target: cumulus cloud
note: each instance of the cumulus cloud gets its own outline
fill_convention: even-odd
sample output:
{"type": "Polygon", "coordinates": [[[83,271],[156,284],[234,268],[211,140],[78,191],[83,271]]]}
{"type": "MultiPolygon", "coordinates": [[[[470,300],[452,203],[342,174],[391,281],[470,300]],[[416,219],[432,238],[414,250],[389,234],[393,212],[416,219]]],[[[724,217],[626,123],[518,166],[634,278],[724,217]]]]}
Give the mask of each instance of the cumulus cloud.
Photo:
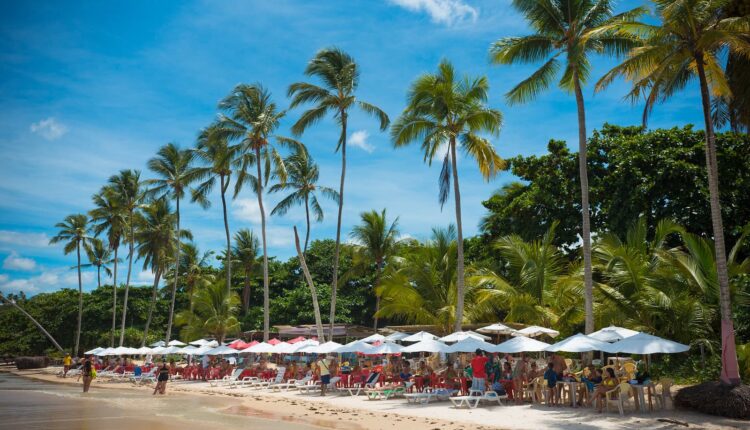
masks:
{"type": "Polygon", "coordinates": [[[53,117],[50,117],[31,124],[30,131],[39,135],[48,140],[55,140],[67,133],[68,129],[65,125],[60,122],[53,117]]]}
{"type": "Polygon", "coordinates": [[[359,148],[369,153],[373,152],[375,148],[372,144],[368,143],[369,133],[365,130],[354,131],[348,138],[348,143],[352,146],[359,148]]]}
{"type": "Polygon", "coordinates": [[[424,12],[428,14],[433,22],[439,24],[452,25],[459,22],[468,21],[475,22],[480,12],[475,8],[465,3],[461,0],[388,0],[393,4],[400,6],[412,12],[424,12]]]}
{"type": "MultiPolygon", "coordinates": [[[[144,284],[153,284],[154,280],[154,273],[149,270],[143,270],[136,274],[134,278],[134,282],[144,284]]],[[[118,278],[118,282],[119,284],[119,280],[118,278]]]]}
{"type": "Polygon", "coordinates": [[[9,276],[5,274],[0,274],[0,284],[7,282],[9,278],[9,276]]]}
{"type": "Polygon", "coordinates": [[[50,237],[43,233],[30,233],[5,230],[0,230],[0,244],[6,244],[33,247],[45,247],[49,246],[50,237]]]}
{"type": "Polygon", "coordinates": [[[240,220],[256,224],[261,224],[261,216],[259,207],[256,199],[248,198],[239,198],[241,199],[234,200],[231,205],[232,209],[232,213],[234,217],[240,220]]]}
{"type": "Polygon", "coordinates": [[[28,258],[22,257],[15,252],[11,252],[3,261],[3,269],[9,270],[26,271],[31,271],[36,268],[36,264],[35,260],[28,258]]]}
{"type": "MultiPolygon", "coordinates": [[[[59,268],[44,271],[38,275],[26,278],[11,279],[6,275],[0,276],[0,291],[17,293],[22,291],[28,295],[57,290],[63,288],[69,288],[78,289],[78,283],[77,272],[73,270],[59,268]]],[[[82,284],[83,288],[88,290],[96,287],[95,275],[91,271],[86,271],[82,273],[82,284]]]]}

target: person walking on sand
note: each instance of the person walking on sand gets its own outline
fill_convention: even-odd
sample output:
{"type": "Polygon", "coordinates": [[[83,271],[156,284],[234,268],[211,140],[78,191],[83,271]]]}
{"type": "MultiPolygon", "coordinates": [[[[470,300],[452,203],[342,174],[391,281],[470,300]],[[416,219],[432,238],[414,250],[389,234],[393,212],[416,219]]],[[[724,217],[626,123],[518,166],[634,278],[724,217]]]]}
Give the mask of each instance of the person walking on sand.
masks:
{"type": "Polygon", "coordinates": [[[67,352],[63,360],[63,366],[64,364],[63,373],[63,378],[65,378],[71,367],[72,363],[72,359],[70,354],[68,353],[67,352]]]}
{"type": "Polygon", "coordinates": [[[330,383],[331,373],[330,369],[331,369],[333,361],[332,358],[324,357],[317,362],[318,371],[321,383],[321,396],[325,396],[328,385],[330,383]]]}
{"type": "Polygon", "coordinates": [[[163,395],[166,391],[166,386],[169,379],[169,369],[167,365],[166,360],[164,360],[161,365],[158,372],[157,383],[154,390],[153,395],[156,395],[158,391],[158,393],[163,395]]]}
{"type": "Polygon", "coordinates": [[[91,383],[94,377],[94,368],[92,363],[90,359],[84,357],[81,373],[83,380],[83,392],[88,393],[91,383]]]}
{"type": "Polygon", "coordinates": [[[485,384],[487,375],[486,372],[486,365],[488,361],[488,358],[484,356],[484,352],[480,349],[475,350],[475,357],[471,361],[472,378],[472,382],[471,389],[476,390],[483,392],[485,391],[485,384]]]}

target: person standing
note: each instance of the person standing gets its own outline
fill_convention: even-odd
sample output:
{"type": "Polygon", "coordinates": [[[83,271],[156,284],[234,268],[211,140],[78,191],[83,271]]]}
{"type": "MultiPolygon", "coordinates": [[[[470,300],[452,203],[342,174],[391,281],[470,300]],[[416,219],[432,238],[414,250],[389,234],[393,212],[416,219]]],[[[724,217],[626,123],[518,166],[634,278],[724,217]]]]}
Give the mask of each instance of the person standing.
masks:
{"type": "Polygon", "coordinates": [[[330,382],[331,373],[330,368],[331,370],[333,360],[325,356],[317,362],[318,371],[321,383],[321,396],[325,396],[328,385],[330,382]]]}
{"type": "Polygon", "coordinates": [[[166,385],[169,379],[169,369],[167,365],[166,360],[164,360],[161,365],[158,372],[157,383],[153,393],[154,396],[157,392],[160,394],[165,394],[166,389],[166,385]]]}
{"type": "Polygon", "coordinates": [[[483,392],[485,391],[485,384],[487,375],[486,372],[486,365],[488,361],[488,358],[484,356],[484,352],[480,349],[475,350],[475,357],[471,361],[472,378],[472,382],[471,389],[476,390],[483,392]]]}
{"type": "Polygon", "coordinates": [[[90,359],[84,357],[81,373],[83,380],[83,392],[86,393],[88,392],[92,381],[94,376],[94,368],[92,363],[90,359]]]}
{"type": "Polygon", "coordinates": [[[64,367],[63,372],[63,377],[66,377],[71,367],[72,363],[72,359],[71,355],[68,353],[64,356],[63,363],[64,367]]]}

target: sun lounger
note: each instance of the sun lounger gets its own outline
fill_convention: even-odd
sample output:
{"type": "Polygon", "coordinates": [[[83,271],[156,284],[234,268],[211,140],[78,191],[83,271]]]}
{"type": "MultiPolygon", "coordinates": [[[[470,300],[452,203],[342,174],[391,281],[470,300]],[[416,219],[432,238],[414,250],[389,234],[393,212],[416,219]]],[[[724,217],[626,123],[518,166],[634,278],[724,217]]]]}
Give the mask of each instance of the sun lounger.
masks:
{"type": "Polygon", "coordinates": [[[386,387],[368,390],[364,391],[369,400],[387,400],[391,398],[403,396],[407,393],[405,392],[415,383],[411,382],[407,382],[404,386],[386,387]]]}
{"type": "Polygon", "coordinates": [[[347,389],[348,393],[352,396],[358,396],[362,392],[369,389],[374,389],[377,382],[380,376],[380,373],[374,372],[369,375],[369,376],[366,382],[362,383],[359,383],[354,386],[347,389]]]}
{"type": "MultiPolygon", "coordinates": [[[[299,387],[299,391],[308,394],[312,392],[321,390],[321,381],[315,381],[314,384],[307,385],[299,387]]],[[[337,384],[341,379],[340,377],[332,377],[327,387],[330,392],[334,392],[338,391],[337,384]]]]}
{"type": "Polygon", "coordinates": [[[429,402],[434,400],[439,401],[443,401],[447,400],[454,394],[459,390],[439,389],[428,389],[423,392],[419,393],[407,393],[403,395],[407,400],[408,403],[413,403],[428,404],[429,402]]]}
{"type": "Polygon", "coordinates": [[[278,367],[276,377],[272,380],[260,380],[253,382],[248,385],[249,388],[259,389],[260,388],[269,388],[274,385],[282,384],[284,380],[284,375],[286,371],[285,367],[278,367]]]}
{"type": "Polygon", "coordinates": [[[237,380],[238,377],[240,376],[244,369],[238,368],[233,371],[231,375],[224,376],[223,378],[209,381],[211,387],[219,387],[228,385],[237,380]]]}
{"type": "Polygon", "coordinates": [[[135,384],[147,382],[156,382],[158,367],[153,367],[149,372],[143,373],[139,376],[132,376],[129,378],[131,382],[135,383],[135,384]]]}
{"type": "Polygon", "coordinates": [[[478,390],[470,390],[469,395],[465,396],[450,397],[451,402],[453,403],[454,407],[458,408],[467,407],[472,409],[477,408],[481,401],[495,402],[499,405],[502,405],[500,396],[496,392],[492,391],[482,392],[478,390]]]}
{"type": "Polygon", "coordinates": [[[288,380],[286,383],[275,384],[271,386],[272,391],[288,391],[294,389],[298,389],[307,385],[311,382],[312,378],[311,376],[307,376],[299,380],[293,379],[288,380]]]}

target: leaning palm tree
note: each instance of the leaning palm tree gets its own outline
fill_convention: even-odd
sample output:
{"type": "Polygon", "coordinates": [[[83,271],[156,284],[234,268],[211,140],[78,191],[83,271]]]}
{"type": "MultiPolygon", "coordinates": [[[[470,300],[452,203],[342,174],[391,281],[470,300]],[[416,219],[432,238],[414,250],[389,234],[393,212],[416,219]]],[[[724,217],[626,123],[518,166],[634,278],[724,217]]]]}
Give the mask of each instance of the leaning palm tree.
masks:
{"type": "Polygon", "coordinates": [[[560,88],[575,95],[578,115],[579,169],[581,192],[583,253],[584,261],[585,309],[586,313],[585,332],[590,333],[594,330],[593,299],[593,283],[592,279],[589,196],[587,169],[586,128],[585,111],[582,86],[586,84],[590,71],[589,54],[599,54],[622,55],[637,44],[637,38],[616,33],[619,24],[633,20],[644,13],[645,9],[639,8],[613,16],[613,6],[611,0],[585,0],[574,2],[523,0],[513,0],[513,6],[525,17],[536,33],[528,36],[503,38],[495,42],[490,49],[491,61],[498,64],[531,63],[547,59],[544,65],[506,94],[506,100],[511,104],[528,102],[550,86],[558,73],[560,66],[564,64],[564,71],[559,82],[560,88]],[[562,64],[558,57],[563,57],[562,64]]]}
{"type": "MultiPolygon", "coordinates": [[[[268,340],[270,325],[270,307],[266,223],[266,216],[263,203],[263,191],[272,175],[278,178],[282,183],[286,182],[287,176],[283,159],[279,151],[279,147],[303,148],[300,143],[291,139],[276,136],[275,145],[271,139],[285,114],[285,111],[280,111],[272,100],[270,92],[259,84],[248,85],[240,84],[226,97],[218,105],[226,114],[220,117],[219,126],[223,133],[232,138],[241,140],[242,150],[251,156],[246,157],[236,181],[235,196],[245,183],[249,183],[257,197],[261,218],[261,232],[263,252],[264,327],[264,340],[268,340]],[[256,175],[248,174],[247,170],[253,162],[256,167],[256,175]]],[[[227,255],[227,261],[231,263],[231,255],[227,255]]]]}
{"type": "Polygon", "coordinates": [[[81,247],[87,247],[91,239],[89,235],[89,222],[88,217],[84,214],[74,214],[66,217],[63,222],[56,224],[56,226],[59,230],[57,234],[50,240],[50,244],[64,242],[64,252],[66,255],[76,250],[77,258],[77,267],[79,294],[79,305],[77,321],[76,338],[74,346],[73,354],[77,356],[79,349],[83,303],[82,283],[81,274],[81,247]]]}
{"type": "Polygon", "coordinates": [[[193,338],[211,336],[222,344],[227,335],[240,333],[241,327],[237,314],[239,310],[240,300],[236,293],[227,290],[221,282],[215,282],[198,288],[195,292],[193,298],[194,307],[192,311],[184,310],[176,315],[176,324],[183,326],[181,333],[182,338],[193,338]]]}
{"type": "Polygon", "coordinates": [[[123,346],[124,340],[129,290],[132,270],[133,260],[135,253],[135,220],[138,210],[141,206],[143,199],[143,185],[140,179],[140,171],[136,170],[121,170],[118,175],[110,176],[108,188],[110,186],[124,214],[126,222],[126,226],[123,233],[129,245],[128,260],[128,268],[124,295],[120,334],[119,346],[123,346]]]}
{"type": "Polygon", "coordinates": [[[338,203],[339,193],[331,188],[317,185],[319,170],[307,151],[297,151],[285,159],[285,164],[287,171],[287,182],[275,184],[268,191],[272,193],[287,190],[292,192],[277,204],[271,212],[271,215],[285,215],[292,206],[304,204],[306,219],[306,232],[303,253],[307,251],[311,228],[310,219],[310,207],[318,223],[324,219],[324,214],[315,191],[319,191],[325,196],[338,203]]]}
{"type": "Polygon", "coordinates": [[[92,230],[96,236],[106,233],[109,250],[113,251],[114,255],[113,260],[113,287],[112,320],[110,338],[110,347],[114,347],[114,338],[116,330],[117,292],[118,285],[117,281],[119,257],[118,256],[121,241],[127,230],[127,214],[123,207],[116,191],[112,186],[104,186],[101,191],[92,197],[95,207],[89,213],[92,223],[92,230]]]}
{"type": "Polygon", "coordinates": [[[200,178],[201,171],[193,167],[194,152],[186,149],[180,149],[175,143],[169,143],[159,149],[156,157],[148,161],[148,168],[160,178],[146,181],[146,184],[151,186],[148,192],[149,195],[158,198],[167,198],[174,199],[176,206],[175,214],[176,220],[176,237],[177,242],[174,248],[174,254],[173,261],[175,268],[173,275],[173,284],[171,294],[170,308],[166,333],[166,342],[170,341],[177,286],[179,277],[180,251],[180,201],[185,195],[187,189],[200,178]]]}
{"type": "Polygon", "coordinates": [[[442,207],[449,197],[452,177],[455,205],[457,232],[457,314],[455,319],[456,331],[460,330],[464,303],[464,258],[463,227],[461,213],[461,198],[457,165],[457,147],[459,146],[476,161],[483,178],[487,181],[506,165],[490,141],[478,133],[488,133],[497,137],[502,123],[502,112],[486,107],[489,85],[486,76],[472,79],[467,76],[459,78],[450,62],[444,60],[439,64],[437,73],[420,76],[412,85],[408,95],[407,107],[392,127],[391,136],[395,147],[402,147],[418,141],[421,145],[425,160],[430,166],[436,157],[443,156],[443,164],[439,179],[439,201],[442,207]],[[440,153],[447,143],[446,154],[440,153]]]}
{"type": "Polygon", "coordinates": [[[316,77],[322,82],[322,86],[305,82],[293,83],[288,90],[288,94],[292,99],[291,108],[308,103],[314,103],[315,106],[304,112],[300,118],[292,127],[292,132],[298,136],[329,113],[333,115],[341,130],[335,151],[341,150],[342,162],[339,191],[336,242],[333,265],[331,301],[329,325],[331,339],[335,320],[342,217],[346,168],[346,152],[348,119],[351,109],[356,106],[365,113],[378,118],[382,132],[388,127],[389,121],[387,114],[375,105],[357,99],[355,93],[359,84],[359,68],[352,57],[338,48],[327,48],[318,52],[306,67],[305,74],[310,77],[316,77]]]}
{"type": "Polygon", "coordinates": [[[374,263],[376,268],[375,281],[373,287],[375,291],[376,305],[374,320],[374,330],[378,329],[378,312],[380,308],[380,297],[377,293],[385,263],[391,257],[395,255],[398,247],[398,238],[399,234],[398,225],[398,217],[389,225],[386,216],[386,208],[379,213],[375,210],[361,213],[361,224],[355,226],[349,236],[358,243],[356,255],[372,264],[374,263]]]}
{"type": "Polygon", "coordinates": [[[112,277],[113,273],[109,266],[115,262],[115,259],[113,258],[111,249],[100,240],[96,238],[92,238],[85,250],[90,263],[84,264],[80,267],[96,267],[97,271],[97,288],[101,288],[101,271],[104,270],[107,277],[112,277]]]}
{"type": "Polygon", "coordinates": [[[643,35],[643,46],[632,50],[627,59],[609,72],[597,83],[597,89],[603,89],[618,76],[624,76],[634,84],[628,96],[633,102],[645,97],[644,122],[656,103],[665,101],[694,78],[698,78],[705,124],[706,147],[705,151],[712,222],[722,318],[722,382],[737,385],[740,381],[735,346],[724,231],[719,196],[719,182],[714,127],[711,116],[711,93],[717,96],[731,97],[730,87],[720,64],[725,53],[737,54],[746,58],[750,57],[750,21],[746,18],[723,18],[722,9],[726,2],[702,0],[682,0],[676,1],[656,0],[656,11],[661,20],[661,25],[632,24],[622,30],[643,35]]]}
{"type": "Polygon", "coordinates": [[[259,250],[259,240],[250,229],[241,229],[235,233],[234,239],[235,243],[233,250],[233,263],[238,266],[244,278],[244,282],[242,296],[242,315],[246,314],[249,307],[249,303],[251,290],[251,279],[255,272],[259,250]]]}

